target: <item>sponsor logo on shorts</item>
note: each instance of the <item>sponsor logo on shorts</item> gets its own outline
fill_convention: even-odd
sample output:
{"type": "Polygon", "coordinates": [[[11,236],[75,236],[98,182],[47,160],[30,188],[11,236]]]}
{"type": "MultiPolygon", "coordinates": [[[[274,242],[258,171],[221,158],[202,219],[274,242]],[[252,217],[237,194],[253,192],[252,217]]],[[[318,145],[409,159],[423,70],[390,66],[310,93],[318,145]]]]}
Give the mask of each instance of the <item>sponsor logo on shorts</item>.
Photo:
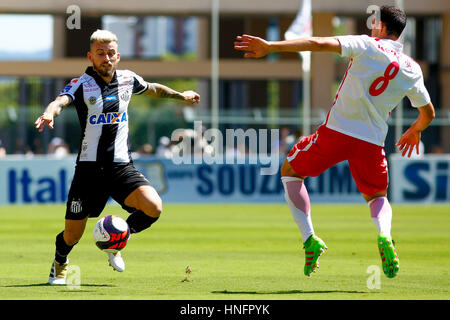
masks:
{"type": "Polygon", "coordinates": [[[91,104],[95,104],[97,99],[95,96],[90,96],[92,97],[88,97],[90,98],[88,99],[91,104]]]}
{"type": "Polygon", "coordinates": [[[74,200],[71,202],[70,211],[73,213],[80,213],[82,210],[82,201],[80,200],[74,200]]]}

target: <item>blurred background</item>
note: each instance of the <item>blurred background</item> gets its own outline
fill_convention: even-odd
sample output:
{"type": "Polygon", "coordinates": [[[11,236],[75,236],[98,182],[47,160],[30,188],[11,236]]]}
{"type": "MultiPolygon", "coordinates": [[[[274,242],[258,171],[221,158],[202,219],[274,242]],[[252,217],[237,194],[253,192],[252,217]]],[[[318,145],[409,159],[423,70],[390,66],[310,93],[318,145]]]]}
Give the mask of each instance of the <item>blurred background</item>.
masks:
{"type": "MultiPolygon", "coordinates": [[[[155,153],[162,136],[169,136],[175,128],[189,127],[194,118],[209,126],[211,121],[211,1],[186,0],[146,1],[41,1],[1,0],[0,5],[0,22],[2,33],[0,45],[0,139],[7,154],[33,153],[40,154],[50,152],[52,138],[57,137],[65,141],[71,153],[77,153],[80,136],[78,121],[73,109],[66,110],[57,121],[55,130],[39,135],[33,128],[34,120],[70,79],[81,75],[89,63],[86,58],[90,34],[101,27],[117,33],[122,60],[118,67],[132,69],[150,82],[160,82],[181,91],[191,89],[198,91],[202,97],[202,104],[191,112],[183,112],[182,106],[176,102],[135,96],[131,101],[130,110],[132,120],[130,142],[134,152],[149,143],[155,153]],[[71,5],[78,6],[81,20],[77,26],[77,10],[71,10],[71,5]]],[[[241,53],[232,49],[236,34],[248,33],[272,40],[282,39],[300,7],[302,0],[283,0],[282,4],[272,1],[258,0],[220,1],[218,50],[219,62],[218,108],[220,128],[239,127],[280,127],[284,136],[300,134],[302,119],[302,71],[298,54],[284,54],[272,55],[261,61],[244,61],[241,53]]],[[[425,152],[450,152],[450,0],[406,0],[404,4],[408,19],[408,26],[404,36],[405,51],[420,64],[425,76],[425,82],[437,111],[437,118],[423,136],[425,152]]],[[[394,1],[324,1],[312,0],[313,35],[320,36],[351,34],[368,34],[366,9],[371,4],[394,4],[394,1]]],[[[317,126],[324,120],[349,61],[332,54],[318,53],[312,55],[311,78],[311,91],[312,125],[317,126]]],[[[417,114],[405,98],[403,126],[408,126],[417,114]]],[[[395,130],[391,129],[386,144],[387,154],[394,151],[395,130]]],[[[391,127],[396,124],[392,116],[391,127]]]]}
{"type": "MultiPolygon", "coordinates": [[[[298,54],[274,54],[256,61],[243,60],[242,53],[232,49],[235,36],[246,33],[272,40],[281,40],[301,7],[302,0],[284,0],[280,2],[270,0],[154,0],[150,1],[54,0],[0,0],[0,6],[0,156],[21,154],[30,156],[57,153],[61,155],[78,153],[81,132],[75,109],[68,107],[56,121],[55,130],[46,130],[40,135],[35,129],[33,123],[47,105],[72,78],[80,76],[89,64],[86,55],[89,48],[89,36],[97,29],[107,29],[117,34],[121,56],[119,68],[132,70],[150,82],[159,82],[180,91],[194,90],[200,93],[202,98],[200,105],[194,108],[187,108],[179,102],[165,99],[150,99],[144,96],[134,96],[130,104],[130,145],[135,155],[171,157],[168,148],[170,135],[176,128],[192,128],[194,120],[201,120],[205,128],[255,128],[280,129],[280,140],[276,146],[283,156],[303,133],[303,74],[298,54]]],[[[425,155],[450,153],[450,0],[406,0],[401,2],[408,17],[408,24],[403,36],[405,51],[421,65],[426,83],[438,116],[422,136],[425,155]]],[[[366,23],[370,14],[366,11],[369,5],[397,4],[399,1],[331,0],[312,0],[312,24],[314,37],[350,34],[369,34],[366,23]]],[[[323,122],[332,104],[336,91],[348,65],[348,60],[330,53],[313,53],[311,64],[311,126],[308,131],[312,131],[323,122]]],[[[386,143],[387,155],[395,152],[394,146],[399,134],[415,120],[417,113],[406,98],[402,105],[396,109],[389,122],[390,128],[386,143]]]]}

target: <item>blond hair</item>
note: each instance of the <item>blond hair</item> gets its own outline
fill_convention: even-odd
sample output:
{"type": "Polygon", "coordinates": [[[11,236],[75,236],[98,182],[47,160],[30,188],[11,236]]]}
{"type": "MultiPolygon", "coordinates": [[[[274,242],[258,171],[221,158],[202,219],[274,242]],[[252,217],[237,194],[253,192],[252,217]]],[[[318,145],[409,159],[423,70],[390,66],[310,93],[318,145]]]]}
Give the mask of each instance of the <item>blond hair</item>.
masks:
{"type": "Polygon", "coordinates": [[[117,36],[113,33],[107,30],[102,30],[98,29],[91,35],[90,40],[91,45],[94,41],[97,41],[101,43],[115,42],[118,43],[118,41],[117,36]]]}

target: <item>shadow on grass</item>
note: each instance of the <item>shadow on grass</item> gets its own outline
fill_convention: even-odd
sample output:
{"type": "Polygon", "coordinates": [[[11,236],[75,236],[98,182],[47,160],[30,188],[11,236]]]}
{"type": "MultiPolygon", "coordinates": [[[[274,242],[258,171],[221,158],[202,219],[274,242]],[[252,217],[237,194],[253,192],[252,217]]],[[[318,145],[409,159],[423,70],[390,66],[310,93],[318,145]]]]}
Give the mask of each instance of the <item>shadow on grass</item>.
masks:
{"type": "Polygon", "coordinates": [[[268,294],[309,294],[320,293],[352,293],[357,294],[368,293],[364,291],[340,290],[312,290],[308,291],[302,290],[292,290],[270,291],[232,291],[224,290],[222,291],[213,291],[210,293],[219,294],[263,294],[261,295],[268,294]]]}
{"type": "MultiPolygon", "coordinates": [[[[24,288],[29,287],[44,287],[49,286],[47,287],[66,288],[70,288],[70,286],[62,285],[53,285],[46,283],[37,283],[35,284],[25,284],[9,285],[1,286],[3,287],[10,288],[14,288],[14,287],[18,288],[20,287],[24,288]]],[[[107,284],[80,284],[80,286],[81,288],[86,287],[116,287],[115,285],[107,284]]]]}

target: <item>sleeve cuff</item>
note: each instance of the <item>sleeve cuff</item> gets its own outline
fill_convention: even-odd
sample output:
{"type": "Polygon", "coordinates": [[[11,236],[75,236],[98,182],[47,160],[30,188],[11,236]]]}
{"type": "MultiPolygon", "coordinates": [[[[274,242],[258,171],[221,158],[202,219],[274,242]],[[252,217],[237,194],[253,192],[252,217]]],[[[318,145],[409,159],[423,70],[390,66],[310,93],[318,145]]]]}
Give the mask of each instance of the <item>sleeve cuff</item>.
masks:
{"type": "Polygon", "coordinates": [[[148,82],[143,89],[137,92],[134,93],[137,95],[139,95],[146,91],[148,88],[148,82]]]}
{"type": "Polygon", "coordinates": [[[66,92],[62,93],[61,93],[57,96],[62,96],[66,95],[71,97],[72,101],[76,100],[75,99],[75,97],[72,93],[66,92]]]}

